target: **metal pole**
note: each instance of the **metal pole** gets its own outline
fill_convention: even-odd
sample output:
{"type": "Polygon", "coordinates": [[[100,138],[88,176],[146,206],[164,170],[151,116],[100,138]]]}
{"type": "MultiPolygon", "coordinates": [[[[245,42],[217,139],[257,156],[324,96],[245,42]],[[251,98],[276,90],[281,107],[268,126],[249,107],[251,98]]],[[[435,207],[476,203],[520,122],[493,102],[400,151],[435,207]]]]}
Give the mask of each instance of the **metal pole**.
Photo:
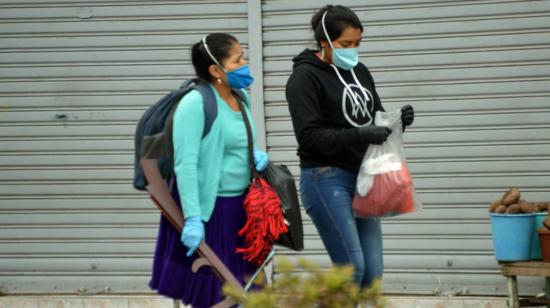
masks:
{"type": "Polygon", "coordinates": [[[262,149],[266,149],[266,134],[264,108],[263,60],[263,48],[262,25],[262,5],[260,0],[247,0],[248,16],[248,44],[249,62],[254,81],[250,89],[251,110],[257,132],[256,137],[256,144],[262,149]]]}

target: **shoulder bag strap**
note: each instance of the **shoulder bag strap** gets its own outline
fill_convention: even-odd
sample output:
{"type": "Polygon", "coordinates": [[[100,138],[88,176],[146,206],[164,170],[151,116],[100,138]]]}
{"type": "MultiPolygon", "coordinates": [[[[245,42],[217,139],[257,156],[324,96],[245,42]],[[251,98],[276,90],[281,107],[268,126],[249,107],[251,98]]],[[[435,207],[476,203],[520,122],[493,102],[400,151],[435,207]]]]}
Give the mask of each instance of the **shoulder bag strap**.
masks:
{"type": "Polygon", "coordinates": [[[253,181],[258,178],[260,176],[258,172],[255,167],[254,161],[253,146],[253,139],[251,126],[246,111],[245,106],[241,99],[241,95],[237,95],[236,97],[239,104],[240,109],[247,132],[248,144],[249,163],[251,172],[251,177],[253,181]]]}

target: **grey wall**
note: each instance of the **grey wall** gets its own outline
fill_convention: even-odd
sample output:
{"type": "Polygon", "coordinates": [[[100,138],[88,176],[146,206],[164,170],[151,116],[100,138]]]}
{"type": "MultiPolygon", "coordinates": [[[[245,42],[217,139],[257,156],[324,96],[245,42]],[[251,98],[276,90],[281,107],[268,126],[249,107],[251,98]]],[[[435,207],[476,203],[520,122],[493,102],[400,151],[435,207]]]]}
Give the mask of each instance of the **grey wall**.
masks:
{"type": "Polygon", "coordinates": [[[248,39],[247,4],[243,1],[0,1],[0,291],[12,293],[23,292],[99,292],[108,287],[114,292],[147,291],[159,213],[145,195],[136,193],[130,185],[133,174],[133,137],[136,121],[147,107],[194,73],[191,66],[189,48],[207,33],[226,31],[234,34],[246,46],[248,39]]]}
{"type": "MultiPolygon", "coordinates": [[[[246,47],[250,37],[250,61],[257,80],[253,88],[255,119],[265,118],[265,140],[271,159],[288,164],[299,178],[295,143],[284,97],[284,86],[291,69],[290,58],[306,47],[314,47],[308,25],[311,14],[326,1],[254,1],[148,1],[4,0],[0,2],[0,228],[0,292],[101,292],[107,287],[113,292],[146,292],[159,214],[147,197],[131,189],[133,136],[136,121],[145,108],[192,73],[188,48],[206,33],[220,31],[234,33],[246,47]]],[[[409,103],[415,106],[417,115],[414,126],[406,132],[406,152],[424,208],[420,213],[384,220],[386,291],[400,293],[454,293],[467,288],[472,294],[503,294],[505,286],[492,253],[491,234],[487,211],[488,203],[512,185],[521,188],[528,200],[550,200],[550,91],[550,1],[456,1],[378,0],[341,2],[355,10],[366,26],[360,59],[370,67],[387,110],[409,103]]],[[[330,263],[317,233],[305,213],[306,251],[299,254],[280,249],[279,254],[294,259],[305,257],[327,267],[330,263]]],[[[539,292],[543,281],[534,279],[521,282],[522,292],[539,292]]]]}

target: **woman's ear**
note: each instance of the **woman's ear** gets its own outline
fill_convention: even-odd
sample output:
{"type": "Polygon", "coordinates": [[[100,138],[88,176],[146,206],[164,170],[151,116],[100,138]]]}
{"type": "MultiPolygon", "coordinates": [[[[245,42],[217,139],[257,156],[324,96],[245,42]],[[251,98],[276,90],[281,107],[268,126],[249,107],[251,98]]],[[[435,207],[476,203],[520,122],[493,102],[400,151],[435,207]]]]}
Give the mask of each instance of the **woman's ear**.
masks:
{"type": "Polygon", "coordinates": [[[321,48],[327,50],[330,46],[327,40],[320,40],[320,42],[319,42],[321,46],[321,48]]]}
{"type": "Polygon", "coordinates": [[[211,66],[210,64],[209,71],[210,75],[213,76],[214,79],[222,78],[224,74],[223,70],[217,65],[213,64],[211,66]]]}
{"type": "Polygon", "coordinates": [[[321,56],[323,60],[328,62],[331,63],[332,63],[332,51],[328,42],[329,41],[323,40],[322,40],[319,42],[321,46],[321,56]]]}

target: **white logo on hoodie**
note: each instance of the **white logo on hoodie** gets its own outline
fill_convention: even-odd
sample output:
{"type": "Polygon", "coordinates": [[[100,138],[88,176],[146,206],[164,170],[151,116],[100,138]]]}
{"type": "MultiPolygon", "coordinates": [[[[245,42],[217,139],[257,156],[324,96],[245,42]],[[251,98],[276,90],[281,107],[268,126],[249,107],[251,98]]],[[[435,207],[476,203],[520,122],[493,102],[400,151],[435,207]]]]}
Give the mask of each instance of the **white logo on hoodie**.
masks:
{"type": "Polygon", "coordinates": [[[366,88],[361,85],[353,69],[350,70],[352,76],[355,82],[350,84],[346,82],[335,65],[334,64],[330,64],[340,81],[344,87],[342,98],[342,111],[347,121],[353,126],[358,127],[368,125],[372,123],[374,119],[374,99],[372,93],[366,88]]]}
{"type": "Polygon", "coordinates": [[[356,127],[372,124],[373,119],[372,113],[374,105],[373,101],[373,97],[370,91],[360,85],[354,84],[347,84],[344,88],[342,96],[342,111],[347,121],[352,125],[356,127]]]}

